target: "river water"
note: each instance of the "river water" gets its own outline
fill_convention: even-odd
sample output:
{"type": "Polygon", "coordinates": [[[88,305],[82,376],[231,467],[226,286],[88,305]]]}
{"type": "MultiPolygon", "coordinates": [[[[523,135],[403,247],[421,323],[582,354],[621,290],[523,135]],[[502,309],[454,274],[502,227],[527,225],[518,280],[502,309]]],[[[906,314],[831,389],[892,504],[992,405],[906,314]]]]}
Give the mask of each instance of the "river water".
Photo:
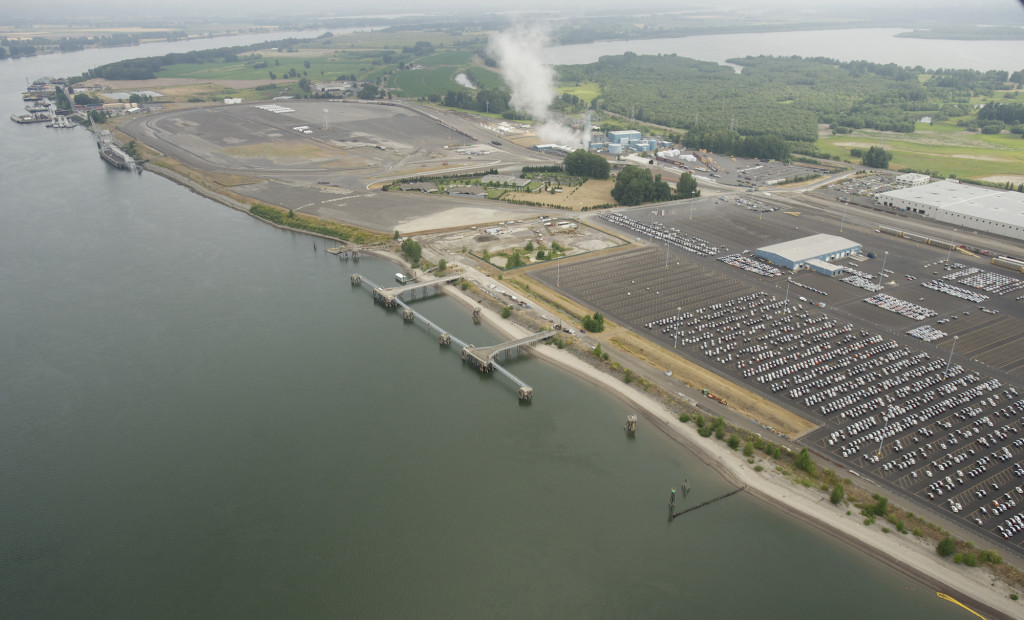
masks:
{"type": "MultiPolygon", "coordinates": [[[[355,270],[386,283],[395,266],[368,258],[350,264],[315,249],[310,238],[269,227],[151,174],[132,175],[104,165],[88,132],[0,123],[0,191],[0,618],[631,617],[758,618],[965,617],[926,588],[741,494],[666,524],[667,491],[687,477],[694,488],[686,503],[695,503],[730,490],[720,477],[679,446],[642,424],[635,441],[622,436],[626,406],[534,358],[509,365],[537,390],[534,403],[523,406],[508,387],[465,367],[422,330],[375,306],[347,277],[355,270]]],[[[188,49],[194,42],[16,60],[0,64],[0,103],[17,112],[25,76],[72,74],[118,58],[188,49]]],[[[497,341],[497,335],[471,323],[466,309],[443,297],[417,303],[417,308],[464,339],[479,345],[497,341]]]]}
{"type": "Polygon", "coordinates": [[[595,62],[603,55],[618,55],[629,51],[639,54],[675,54],[679,56],[721,63],[731,58],[765,55],[784,56],[825,57],[843,61],[864,60],[884,64],[893,62],[901,66],[920,66],[930,69],[943,68],[1014,71],[1024,69],[1024,41],[956,41],[932,39],[899,38],[894,35],[907,30],[876,28],[690,36],[679,38],[620,41],[602,41],[586,44],[546,47],[542,56],[545,61],[554,64],[583,64],[595,62]]]}

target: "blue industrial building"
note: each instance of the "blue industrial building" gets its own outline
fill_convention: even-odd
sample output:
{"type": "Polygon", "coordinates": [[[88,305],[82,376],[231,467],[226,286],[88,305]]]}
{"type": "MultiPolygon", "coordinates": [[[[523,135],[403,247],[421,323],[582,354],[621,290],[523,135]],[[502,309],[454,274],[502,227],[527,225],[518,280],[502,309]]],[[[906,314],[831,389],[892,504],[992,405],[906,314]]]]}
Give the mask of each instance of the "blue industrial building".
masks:
{"type": "Polygon", "coordinates": [[[607,141],[610,143],[616,143],[625,145],[629,145],[632,140],[640,140],[642,136],[641,132],[636,130],[621,130],[619,131],[611,131],[607,132],[607,141]]]}

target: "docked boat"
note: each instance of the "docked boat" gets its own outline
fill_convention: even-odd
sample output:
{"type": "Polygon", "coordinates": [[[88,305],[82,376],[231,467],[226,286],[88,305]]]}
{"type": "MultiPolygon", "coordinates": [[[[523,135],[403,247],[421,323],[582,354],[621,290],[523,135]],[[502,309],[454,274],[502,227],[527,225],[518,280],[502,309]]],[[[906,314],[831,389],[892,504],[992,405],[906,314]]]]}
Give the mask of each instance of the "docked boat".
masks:
{"type": "Polygon", "coordinates": [[[25,114],[21,115],[13,114],[10,117],[12,121],[22,124],[29,124],[34,123],[47,122],[51,120],[48,115],[38,114],[25,114]]]}
{"type": "Polygon", "coordinates": [[[77,126],[77,123],[67,116],[53,116],[52,121],[45,126],[52,128],[73,128],[77,126]]]}

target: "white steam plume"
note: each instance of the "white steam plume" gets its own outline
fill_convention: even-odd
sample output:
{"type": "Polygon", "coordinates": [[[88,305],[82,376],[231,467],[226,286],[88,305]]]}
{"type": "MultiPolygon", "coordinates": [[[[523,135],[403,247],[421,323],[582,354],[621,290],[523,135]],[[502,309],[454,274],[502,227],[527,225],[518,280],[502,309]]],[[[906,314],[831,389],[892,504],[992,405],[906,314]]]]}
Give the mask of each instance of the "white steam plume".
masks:
{"type": "MultiPolygon", "coordinates": [[[[549,44],[548,32],[541,24],[528,27],[520,25],[491,37],[488,48],[491,55],[495,57],[503,72],[504,80],[511,90],[511,106],[518,110],[526,112],[535,120],[534,130],[542,140],[573,147],[582,147],[584,139],[579,133],[557,122],[550,110],[550,105],[556,94],[554,86],[554,70],[541,60],[540,51],[549,44]]],[[[584,130],[589,134],[589,126],[584,130]]]]}

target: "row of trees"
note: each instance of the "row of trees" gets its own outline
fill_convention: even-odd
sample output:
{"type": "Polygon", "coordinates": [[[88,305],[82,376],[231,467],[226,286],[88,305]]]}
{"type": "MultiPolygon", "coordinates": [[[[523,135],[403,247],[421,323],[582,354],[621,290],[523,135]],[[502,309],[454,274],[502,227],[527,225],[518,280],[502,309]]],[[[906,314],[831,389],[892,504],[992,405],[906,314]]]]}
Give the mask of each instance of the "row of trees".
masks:
{"type": "Polygon", "coordinates": [[[441,103],[445,106],[481,112],[504,114],[511,112],[510,102],[511,94],[505,89],[485,89],[474,92],[449,90],[443,97],[437,94],[432,94],[427,97],[430,102],[441,103]]]}
{"type": "Polygon", "coordinates": [[[683,137],[683,146],[694,149],[704,149],[715,153],[759,159],[772,159],[780,161],[788,161],[791,156],[791,148],[787,141],[780,136],[774,135],[743,136],[736,132],[728,129],[715,129],[707,127],[692,130],[683,137]]]}

